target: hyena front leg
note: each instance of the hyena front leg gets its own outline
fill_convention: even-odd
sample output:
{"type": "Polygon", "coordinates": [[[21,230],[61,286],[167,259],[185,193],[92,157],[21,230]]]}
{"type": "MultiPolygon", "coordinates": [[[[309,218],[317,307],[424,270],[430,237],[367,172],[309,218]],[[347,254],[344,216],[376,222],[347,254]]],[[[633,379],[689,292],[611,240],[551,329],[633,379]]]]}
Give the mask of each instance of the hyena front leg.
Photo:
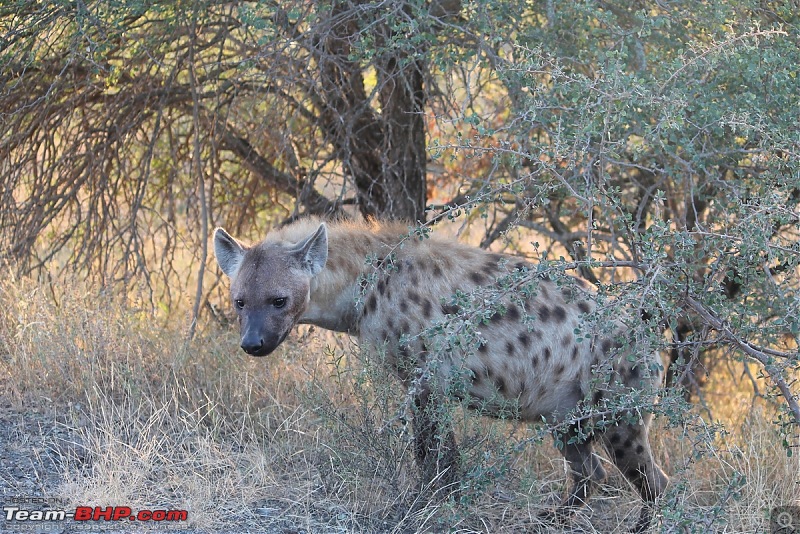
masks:
{"type": "Polygon", "coordinates": [[[460,478],[459,456],[454,432],[449,422],[443,420],[443,399],[439,396],[426,388],[414,397],[415,405],[413,422],[415,437],[415,451],[417,463],[421,473],[424,490],[429,491],[435,496],[443,496],[456,491],[460,478]]]}

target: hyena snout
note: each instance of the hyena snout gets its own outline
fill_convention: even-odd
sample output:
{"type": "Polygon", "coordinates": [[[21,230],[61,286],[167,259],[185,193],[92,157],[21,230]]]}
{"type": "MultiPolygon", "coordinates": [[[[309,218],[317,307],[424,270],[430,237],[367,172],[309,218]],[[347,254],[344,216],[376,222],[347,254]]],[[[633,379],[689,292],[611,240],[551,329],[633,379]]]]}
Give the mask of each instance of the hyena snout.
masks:
{"type": "Polygon", "coordinates": [[[242,335],[240,346],[247,354],[254,356],[265,356],[271,353],[283,342],[289,332],[281,334],[277,333],[261,333],[257,331],[245,331],[242,335]]]}
{"type": "Polygon", "coordinates": [[[242,336],[240,346],[247,354],[254,355],[261,355],[259,354],[264,348],[264,338],[255,333],[248,333],[242,336]]]}
{"type": "Polygon", "coordinates": [[[242,318],[241,338],[240,345],[243,351],[252,356],[266,356],[273,352],[285,339],[291,327],[285,328],[281,325],[276,325],[261,314],[254,314],[242,318]]]}

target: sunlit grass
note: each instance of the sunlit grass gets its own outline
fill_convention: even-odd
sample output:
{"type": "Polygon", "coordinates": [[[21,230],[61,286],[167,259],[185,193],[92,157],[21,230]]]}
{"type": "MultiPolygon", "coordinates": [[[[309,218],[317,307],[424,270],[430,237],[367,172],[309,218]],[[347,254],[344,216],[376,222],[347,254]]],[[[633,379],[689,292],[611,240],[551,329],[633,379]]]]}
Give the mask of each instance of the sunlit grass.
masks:
{"type": "MultiPolygon", "coordinates": [[[[69,284],[55,300],[32,282],[7,278],[0,285],[0,370],[11,409],[46,411],[64,431],[51,438],[59,469],[59,483],[48,491],[81,505],[187,509],[194,529],[266,532],[289,528],[318,532],[442,530],[512,532],[537,528],[539,513],[555,504],[566,489],[565,464],[549,442],[526,444],[536,432],[521,424],[498,422],[459,411],[455,414],[475,492],[466,491],[465,505],[448,502],[413,506],[417,485],[405,393],[389,375],[359,361],[356,345],[347,338],[304,328],[268,358],[248,358],[238,350],[237,333],[206,324],[197,338],[187,345],[184,325],[155,326],[146,313],[128,308],[124,301],[69,284]]],[[[651,435],[657,457],[674,480],[663,502],[661,528],[670,531],[764,532],[771,507],[800,500],[798,459],[787,456],[772,420],[770,404],[752,401],[752,386],[721,371],[710,378],[708,398],[711,415],[699,407],[691,425],[671,427],[659,417],[651,435]]],[[[641,502],[635,492],[608,462],[611,477],[571,525],[584,532],[611,532],[631,527],[641,502]]]]}

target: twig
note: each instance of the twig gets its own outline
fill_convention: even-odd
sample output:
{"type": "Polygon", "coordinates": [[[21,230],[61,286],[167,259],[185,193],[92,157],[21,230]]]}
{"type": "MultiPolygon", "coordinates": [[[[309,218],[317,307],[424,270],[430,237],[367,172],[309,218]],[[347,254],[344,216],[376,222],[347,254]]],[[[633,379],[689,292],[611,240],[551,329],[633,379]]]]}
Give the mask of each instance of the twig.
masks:
{"type": "Polygon", "coordinates": [[[195,335],[203,294],[203,284],[208,252],[208,209],[205,192],[205,183],[201,161],[199,104],[197,92],[197,82],[194,50],[197,36],[197,5],[196,3],[192,16],[191,37],[189,45],[189,70],[192,98],[192,111],[194,127],[193,154],[191,165],[197,176],[197,182],[201,213],[201,256],[199,264],[195,300],[192,312],[192,319],[186,341],[191,341],[195,335]]]}
{"type": "Polygon", "coordinates": [[[772,361],[773,357],[777,356],[792,360],[797,360],[797,354],[766,349],[759,347],[739,338],[726,324],[703,305],[692,297],[687,295],[684,300],[688,306],[729,341],[751,357],[760,362],[782,394],[795,419],[795,424],[800,425],[800,406],[796,397],[787,383],[778,367],[772,361]]]}

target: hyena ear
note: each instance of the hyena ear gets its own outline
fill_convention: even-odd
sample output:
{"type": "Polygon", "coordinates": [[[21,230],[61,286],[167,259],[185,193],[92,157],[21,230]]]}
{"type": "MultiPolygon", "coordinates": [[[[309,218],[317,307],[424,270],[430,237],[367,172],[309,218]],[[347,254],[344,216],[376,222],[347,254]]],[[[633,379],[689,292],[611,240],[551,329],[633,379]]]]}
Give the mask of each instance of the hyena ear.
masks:
{"type": "Polygon", "coordinates": [[[323,222],[314,233],[300,242],[293,248],[293,252],[296,254],[302,265],[308,272],[311,276],[315,276],[321,272],[325,266],[328,254],[328,247],[327,230],[326,226],[323,222]]]}
{"type": "Polygon", "coordinates": [[[214,235],[214,251],[219,266],[226,275],[230,278],[234,278],[240,268],[244,255],[245,250],[243,246],[231,236],[222,228],[216,228],[214,235]]]}

